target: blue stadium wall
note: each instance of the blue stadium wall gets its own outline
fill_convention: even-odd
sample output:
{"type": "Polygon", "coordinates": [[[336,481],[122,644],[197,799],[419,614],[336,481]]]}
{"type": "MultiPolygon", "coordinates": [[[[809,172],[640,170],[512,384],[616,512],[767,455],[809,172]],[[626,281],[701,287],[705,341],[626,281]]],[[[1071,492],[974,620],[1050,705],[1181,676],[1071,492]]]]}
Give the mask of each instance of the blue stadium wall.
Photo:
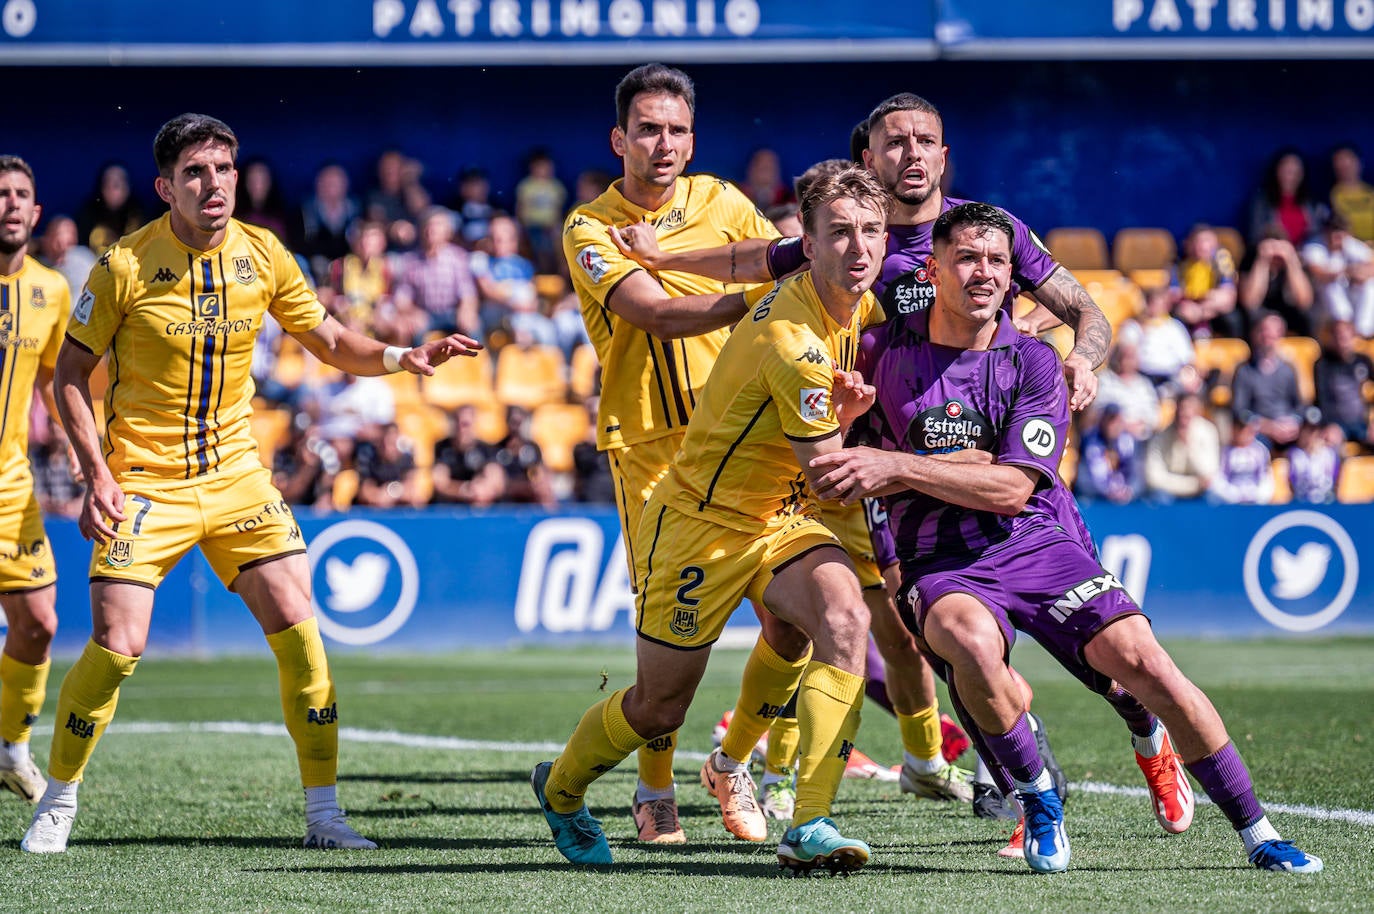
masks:
{"type": "MultiPolygon", "coordinates": [[[[1362,145],[1374,173],[1374,119],[1369,117],[1369,60],[1000,62],[945,61],[689,66],[700,91],[696,168],[737,177],[754,147],[775,147],[793,175],[821,158],[847,154],[849,130],[877,101],[896,91],[918,91],[944,108],[958,192],[1003,204],[1042,230],[1061,225],[1093,225],[1110,233],[1127,225],[1160,225],[1182,234],[1197,219],[1243,227],[1246,202],[1274,148],[1292,143],[1307,155],[1316,188],[1330,183],[1326,154],[1332,144],[1352,140],[1362,145]]],[[[534,145],[551,148],[568,185],[584,167],[619,168],[608,147],[614,84],[628,67],[186,68],[5,67],[0,54],[0,75],[23,96],[22,112],[7,128],[0,145],[33,161],[48,214],[74,211],[92,189],[97,169],[106,159],[128,162],[144,205],[153,206],[151,138],[162,121],[184,110],[204,110],[230,121],[241,137],[244,155],[265,155],[279,171],[290,197],[300,199],[322,161],[339,160],[362,188],[380,149],[398,146],[427,164],[426,182],[440,203],[452,195],[456,171],[473,164],[489,169],[496,192],[507,196],[521,172],[520,157],[534,145]]]]}
{"type": "MultiPolygon", "coordinates": [[[[507,508],[474,513],[456,510],[299,516],[308,539],[314,596],[325,639],[341,650],[413,652],[584,642],[630,645],[634,613],[614,511],[602,509],[554,513],[507,508]]],[[[1374,632],[1374,510],[1367,506],[1216,507],[1184,503],[1170,507],[1090,507],[1084,510],[1113,578],[1086,582],[1064,597],[1063,608],[1117,581],[1140,600],[1163,636],[1248,637],[1301,637],[1374,632]]],[[[266,652],[261,634],[241,602],[221,586],[198,551],[185,558],[157,592],[149,651],[198,655],[266,652]]],[[[78,654],[91,632],[85,580],[90,551],[72,521],[47,522],[59,569],[57,654],[78,654]]],[[[757,623],[748,606],[736,611],[724,642],[751,644],[757,623]]]]}

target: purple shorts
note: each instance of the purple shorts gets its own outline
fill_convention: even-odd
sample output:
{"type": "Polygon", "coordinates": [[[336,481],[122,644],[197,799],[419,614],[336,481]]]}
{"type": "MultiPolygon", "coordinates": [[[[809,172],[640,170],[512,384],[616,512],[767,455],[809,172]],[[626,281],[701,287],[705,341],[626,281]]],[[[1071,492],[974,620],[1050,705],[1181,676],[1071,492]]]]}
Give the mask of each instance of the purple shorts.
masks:
{"type": "Polygon", "coordinates": [[[882,571],[898,563],[895,541],[891,529],[887,512],[884,505],[879,501],[879,510],[870,512],[871,524],[871,534],[876,565],[882,571]]]}
{"type": "Polygon", "coordinates": [[[1009,654],[1017,629],[1031,636],[1074,675],[1095,691],[1101,691],[1109,680],[1088,666],[1083,649],[1098,632],[1117,619],[1142,612],[1112,573],[1105,571],[1076,534],[1048,524],[1023,530],[977,555],[935,557],[903,569],[903,586],[896,604],[907,626],[920,635],[929,606],[950,593],[966,593],[976,598],[992,613],[1004,635],[1009,654]]]}

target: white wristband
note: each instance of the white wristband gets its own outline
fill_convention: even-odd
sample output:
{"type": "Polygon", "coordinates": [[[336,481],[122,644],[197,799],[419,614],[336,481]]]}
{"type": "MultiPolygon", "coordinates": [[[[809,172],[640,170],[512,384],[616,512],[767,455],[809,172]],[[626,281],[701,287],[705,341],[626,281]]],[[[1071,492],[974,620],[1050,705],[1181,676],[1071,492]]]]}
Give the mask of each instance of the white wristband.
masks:
{"type": "Polygon", "coordinates": [[[395,373],[403,370],[400,361],[401,357],[411,350],[407,347],[389,346],[383,350],[382,357],[382,361],[384,368],[387,373],[395,373]]]}

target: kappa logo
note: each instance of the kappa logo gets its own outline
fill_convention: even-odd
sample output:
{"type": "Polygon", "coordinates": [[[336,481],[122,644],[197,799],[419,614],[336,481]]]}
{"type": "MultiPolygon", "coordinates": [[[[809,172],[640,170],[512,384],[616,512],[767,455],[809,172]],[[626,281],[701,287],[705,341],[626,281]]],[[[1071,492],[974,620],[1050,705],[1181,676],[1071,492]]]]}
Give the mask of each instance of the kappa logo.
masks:
{"type": "Polygon", "coordinates": [[[218,293],[203,293],[196,296],[196,312],[198,319],[219,319],[221,312],[220,297],[218,293]]]}
{"type": "Polygon", "coordinates": [[[160,266],[151,279],[151,283],[174,283],[178,281],[176,273],[166,266],[160,266]]]}
{"type": "Polygon", "coordinates": [[[36,310],[40,310],[45,308],[47,303],[44,288],[35,286],[31,290],[30,303],[32,308],[36,310]]]}
{"type": "Polygon", "coordinates": [[[128,539],[116,538],[111,540],[105,559],[106,563],[113,567],[128,567],[132,561],[132,541],[128,539]]]}
{"type": "Polygon", "coordinates": [[[594,283],[600,282],[609,271],[610,267],[598,251],[592,245],[584,248],[578,253],[576,260],[578,264],[594,283]]]}
{"type": "Polygon", "coordinates": [[[825,364],[829,362],[828,357],[815,347],[808,347],[804,353],[795,360],[799,362],[804,361],[814,364],[825,364]]]}
{"type": "Polygon", "coordinates": [[[1111,572],[1104,572],[1102,575],[1088,579],[1066,592],[1049,610],[1052,616],[1060,623],[1065,622],[1069,616],[1089,601],[1113,590],[1125,590],[1120,581],[1111,572]]]}
{"type": "Polygon", "coordinates": [[[683,638],[689,638],[697,634],[699,630],[698,615],[698,609],[679,606],[675,608],[673,618],[670,624],[670,628],[673,633],[683,638]]]}
{"type": "Polygon", "coordinates": [[[800,416],[805,422],[812,423],[823,419],[828,415],[830,391],[824,388],[803,388],[800,392],[800,416]]]}
{"type": "Polygon", "coordinates": [[[576,216],[567,223],[564,230],[565,234],[579,227],[589,224],[589,220],[581,216],[576,216]]]}
{"type": "Polygon", "coordinates": [[[1057,442],[1057,436],[1054,426],[1045,419],[1036,418],[1029,421],[1022,428],[1021,436],[1023,445],[1032,455],[1043,458],[1048,457],[1054,452],[1057,442]]]}
{"type": "Polygon", "coordinates": [[[244,256],[233,258],[234,275],[237,282],[241,284],[248,285],[256,281],[256,273],[251,257],[244,256]]]}
{"type": "Polygon", "coordinates": [[[680,227],[685,224],[685,210],[681,208],[674,208],[668,213],[661,217],[655,224],[657,229],[664,230],[670,230],[680,227]]]}

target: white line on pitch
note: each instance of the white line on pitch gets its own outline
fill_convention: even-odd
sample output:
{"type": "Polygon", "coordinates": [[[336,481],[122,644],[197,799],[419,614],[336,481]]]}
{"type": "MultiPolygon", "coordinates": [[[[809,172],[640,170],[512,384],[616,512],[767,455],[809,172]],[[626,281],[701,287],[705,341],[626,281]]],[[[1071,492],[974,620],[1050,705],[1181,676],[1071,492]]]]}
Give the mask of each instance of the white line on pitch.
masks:
{"type": "MultiPolygon", "coordinates": [[[[565,744],[552,742],[516,742],[481,740],[340,727],[340,740],[358,743],[387,744],[413,748],[459,751],[479,751],[559,753],[565,744]]],[[[111,723],[108,734],[165,734],[195,732],[286,737],[288,732],[282,724],[231,721],[211,722],[132,722],[111,723]]],[[[1374,811],[1322,807],[1303,804],[1284,804],[1264,803],[1266,811],[1290,814],[1318,820],[1343,821],[1374,828],[1374,811]]],[[[1089,782],[1072,782],[1071,788],[1087,793],[1139,797],[1148,795],[1145,788],[1089,782]]],[[[699,752],[678,751],[676,757],[694,761],[704,761],[707,755],[699,752]]],[[[1204,795],[1197,796],[1198,803],[1211,803],[1204,795]]]]}

